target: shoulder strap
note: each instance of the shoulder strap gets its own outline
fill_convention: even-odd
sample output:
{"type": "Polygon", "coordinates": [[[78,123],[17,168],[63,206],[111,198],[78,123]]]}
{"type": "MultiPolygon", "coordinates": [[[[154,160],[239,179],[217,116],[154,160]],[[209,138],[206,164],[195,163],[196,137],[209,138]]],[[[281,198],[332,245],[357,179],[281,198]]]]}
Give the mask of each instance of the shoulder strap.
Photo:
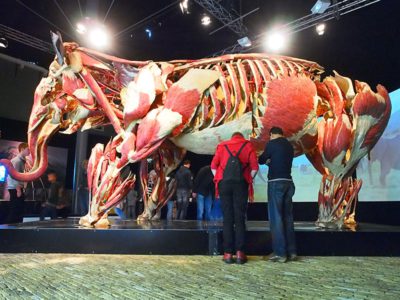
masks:
{"type": "Polygon", "coordinates": [[[226,144],[224,145],[226,149],[230,155],[230,156],[234,156],[233,155],[229,149],[226,144]]]}
{"type": "Polygon", "coordinates": [[[240,154],[242,150],[248,142],[247,141],[243,143],[236,155],[233,155],[231,151],[229,149],[226,144],[224,145],[230,155],[230,156],[239,157],[240,154]]]}
{"type": "Polygon", "coordinates": [[[249,142],[244,142],[240,148],[237,154],[236,152],[236,155],[233,155],[231,151],[229,149],[227,145],[224,145],[226,149],[227,150],[228,150],[230,156],[239,157],[240,151],[241,153],[244,147],[249,142]]]}
{"type": "Polygon", "coordinates": [[[240,157],[239,156],[243,148],[246,146],[247,142],[244,142],[241,147],[237,153],[236,157],[240,157]]]}

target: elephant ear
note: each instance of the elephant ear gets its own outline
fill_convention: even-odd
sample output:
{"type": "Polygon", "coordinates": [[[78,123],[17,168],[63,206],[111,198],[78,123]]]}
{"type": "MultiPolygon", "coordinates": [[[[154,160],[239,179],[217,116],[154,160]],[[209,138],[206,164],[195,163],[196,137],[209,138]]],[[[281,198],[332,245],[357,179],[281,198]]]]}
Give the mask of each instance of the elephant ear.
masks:
{"type": "Polygon", "coordinates": [[[54,50],[57,56],[57,61],[60,66],[62,66],[64,62],[64,58],[65,52],[62,39],[60,32],[55,33],[51,31],[50,31],[52,43],[54,48],[54,50]]]}

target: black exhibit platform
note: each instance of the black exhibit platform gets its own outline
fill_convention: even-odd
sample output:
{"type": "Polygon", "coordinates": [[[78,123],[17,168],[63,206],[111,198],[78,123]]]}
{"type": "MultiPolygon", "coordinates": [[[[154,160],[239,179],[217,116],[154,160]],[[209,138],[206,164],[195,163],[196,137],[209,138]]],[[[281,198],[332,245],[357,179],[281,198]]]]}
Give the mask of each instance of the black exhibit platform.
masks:
{"type": "MultiPolygon", "coordinates": [[[[81,228],[78,224],[78,218],[70,218],[38,222],[32,222],[9,225],[0,225],[0,253],[87,253],[110,254],[154,254],[169,255],[188,254],[211,255],[222,254],[222,222],[183,221],[158,221],[139,223],[133,220],[127,220],[111,219],[112,225],[109,229],[97,229],[81,228]]],[[[349,256],[400,256],[400,226],[395,226],[361,223],[355,231],[347,230],[319,229],[311,222],[296,222],[295,227],[298,250],[298,254],[308,256],[328,255],[349,256]]],[[[268,255],[271,251],[271,237],[268,221],[247,221],[247,253],[251,255],[268,255]]]]}

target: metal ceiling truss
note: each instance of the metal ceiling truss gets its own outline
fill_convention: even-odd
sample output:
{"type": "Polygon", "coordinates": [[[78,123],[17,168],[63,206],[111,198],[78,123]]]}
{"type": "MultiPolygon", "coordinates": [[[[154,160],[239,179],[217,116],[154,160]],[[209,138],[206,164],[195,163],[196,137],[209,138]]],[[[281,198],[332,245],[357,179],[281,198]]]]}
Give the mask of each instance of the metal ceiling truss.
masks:
{"type": "Polygon", "coordinates": [[[52,44],[44,41],[40,39],[24,33],[12,28],[6,26],[2,24],[0,24],[0,34],[2,34],[5,38],[13,40],[29,46],[48,53],[54,54],[53,48],[52,44]]]}
{"type": "MultiPolygon", "coordinates": [[[[342,0],[332,4],[324,13],[320,14],[310,14],[308,15],[288,23],[276,29],[276,31],[281,32],[287,34],[293,34],[297,32],[305,30],[318,24],[319,23],[328,21],[334,18],[339,19],[341,16],[376,3],[381,0],[342,0]]],[[[256,36],[252,41],[252,46],[247,48],[241,46],[237,43],[233,45],[215,53],[210,56],[214,56],[213,57],[231,53],[247,52],[259,46],[263,43],[265,36],[265,32],[256,36]]]]}
{"type": "MultiPolygon", "coordinates": [[[[321,22],[324,22],[341,16],[376,3],[381,0],[345,0],[341,1],[335,1],[323,14],[310,14],[281,26],[277,30],[287,34],[292,34],[312,27],[321,22]]],[[[243,16],[238,17],[230,13],[222,6],[217,2],[213,0],[193,0],[199,5],[205,9],[216,18],[224,24],[224,27],[228,27],[240,37],[246,36],[248,30],[242,23],[243,16]]],[[[42,51],[49,53],[54,54],[52,44],[4,25],[0,23],[0,33],[6,38],[14,40],[42,51]]],[[[262,44],[266,33],[262,33],[253,38],[251,47],[246,48],[241,46],[237,43],[213,54],[210,56],[217,56],[232,53],[247,52],[262,44]]]]}
{"type": "Polygon", "coordinates": [[[247,28],[243,25],[242,21],[242,17],[235,15],[231,13],[215,0],[193,0],[195,2],[206,10],[214,17],[235,33],[240,37],[245,37],[248,31],[247,28]]]}

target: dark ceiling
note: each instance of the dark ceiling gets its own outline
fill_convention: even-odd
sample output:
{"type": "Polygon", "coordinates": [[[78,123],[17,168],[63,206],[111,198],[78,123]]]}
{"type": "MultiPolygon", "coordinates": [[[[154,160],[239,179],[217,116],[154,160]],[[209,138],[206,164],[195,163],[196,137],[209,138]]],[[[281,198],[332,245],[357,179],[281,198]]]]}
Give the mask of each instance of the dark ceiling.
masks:
{"type": "MultiPolygon", "coordinates": [[[[105,22],[112,32],[117,33],[134,24],[139,23],[114,39],[112,49],[109,53],[126,58],[137,60],[163,60],[204,57],[234,44],[239,37],[226,27],[211,36],[209,33],[222,25],[216,19],[207,29],[200,24],[200,17],[205,11],[193,1],[189,0],[191,14],[185,15],[181,14],[177,1],[161,0],[0,0],[0,23],[43,40],[49,41],[49,30],[61,30],[65,41],[77,40],[77,36],[71,25],[75,25],[81,17],[80,4],[83,15],[96,15],[102,20],[110,6],[113,3],[105,22]],[[152,38],[148,39],[145,32],[146,27],[152,29],[152,38]],[[170,5],[171,6],[153,17],[149,16],[170,5]],[[71,22],[70,24],[57,5],[61,7],[71,22]],[[34,10],[40,17],[27,9],[24,5],[34,10]]],[[[400,67],[400,24],[399,20],[400,0],[383,0],[377,3],[332,20],[328,21],[326,35],[318,36],[313,28],[294,34],[289,48],[283,54],[316,61],[326,67],[327,71],[334,69],[346,76],[367,82],[374,86],[378,83],[384,84],[390,91],[400,87],[399,73],[400,67]]],[[[255,36],[265,31],[277,22],[286,23],[309,14],[315,0],[223,0],[219,2],[229,10],[233,9],[243,14],[259,7],[259,10],[244,19],[244,23],[249,30],[249,37],[255,36]]],[[[52,55],[15,42],[10,39],[8,49],[0,48],[0,52],[12,56],[36,63],[46,68],[52,60],[52,55]]],[[[263,52],[263,48],[255,48],[253,52],[263,52]]]]}

